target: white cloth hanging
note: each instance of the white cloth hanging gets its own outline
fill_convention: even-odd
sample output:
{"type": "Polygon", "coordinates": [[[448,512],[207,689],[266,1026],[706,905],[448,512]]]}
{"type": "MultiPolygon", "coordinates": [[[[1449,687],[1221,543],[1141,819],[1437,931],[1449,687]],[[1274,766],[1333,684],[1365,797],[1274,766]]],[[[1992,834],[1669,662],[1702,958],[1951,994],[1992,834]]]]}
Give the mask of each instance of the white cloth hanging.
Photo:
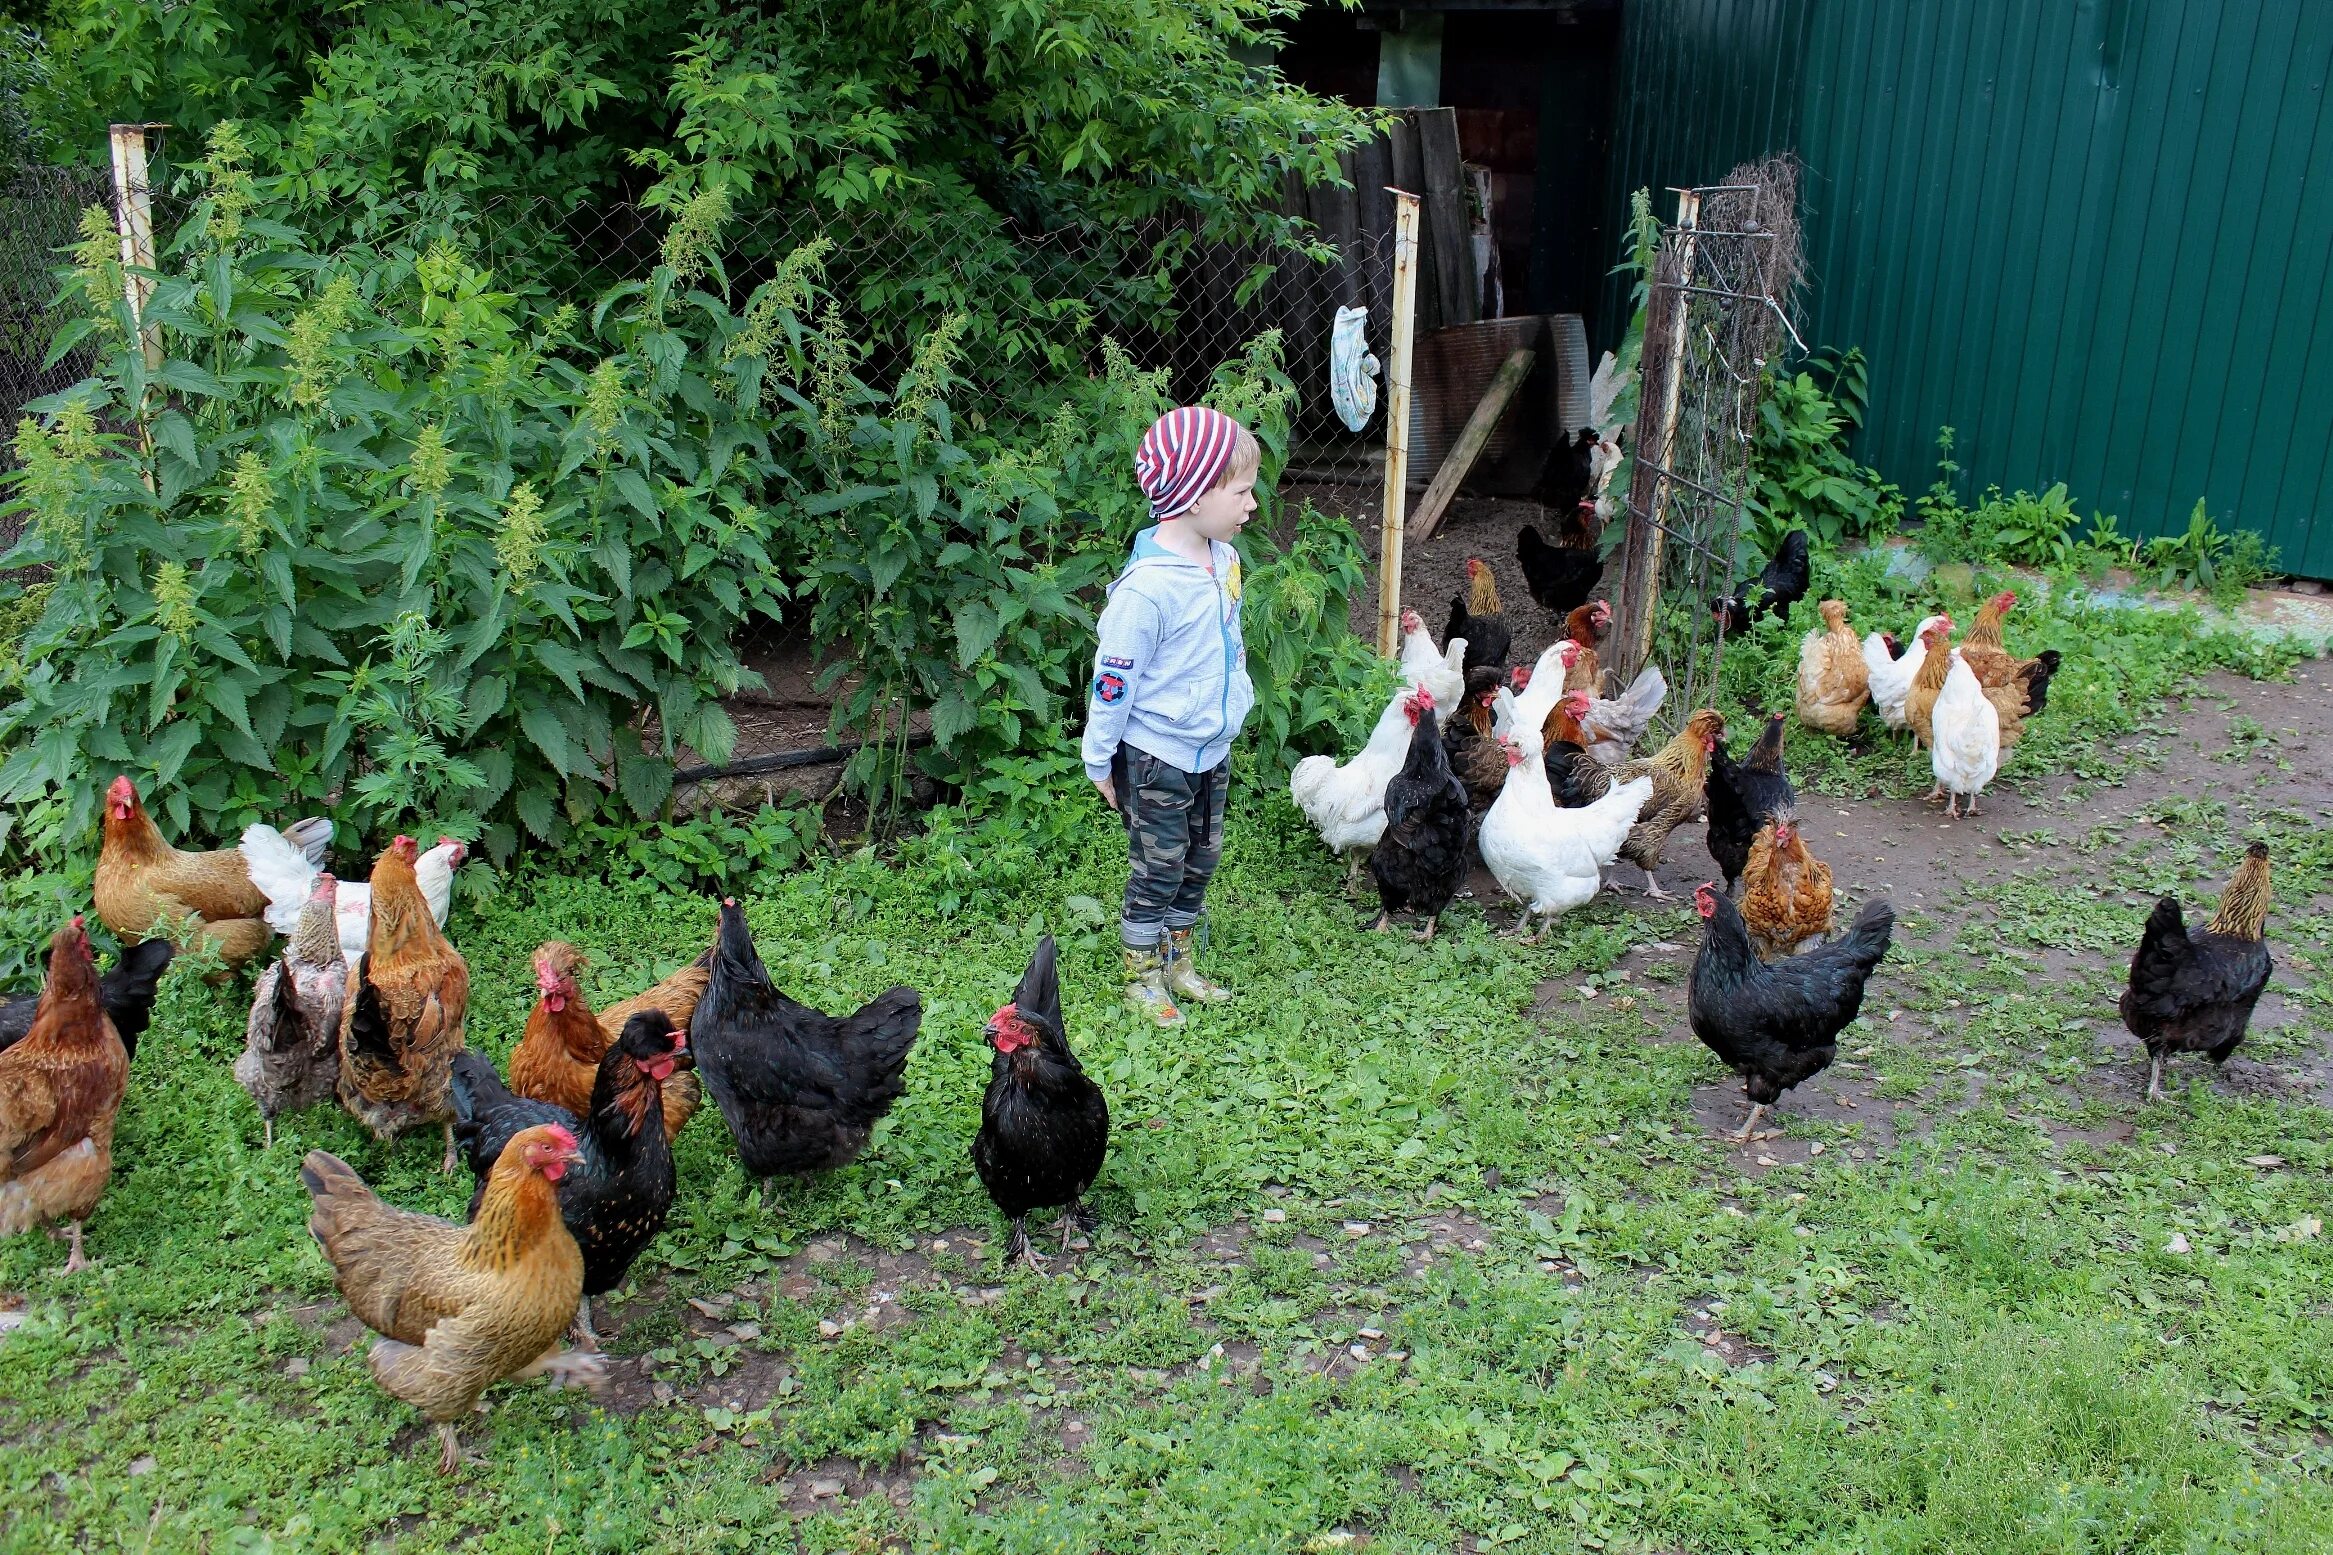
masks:
{"type": "Polygon", "coordinates": [[[1329,370],[1332,403],[1341,421],[1354,433],[1362,432],[1368,425],[1378,402],[1379,359],[1369,351],[1365,334],[1368,317],[1366,308],[1339,306],[1333,318],[1329,370]]]}

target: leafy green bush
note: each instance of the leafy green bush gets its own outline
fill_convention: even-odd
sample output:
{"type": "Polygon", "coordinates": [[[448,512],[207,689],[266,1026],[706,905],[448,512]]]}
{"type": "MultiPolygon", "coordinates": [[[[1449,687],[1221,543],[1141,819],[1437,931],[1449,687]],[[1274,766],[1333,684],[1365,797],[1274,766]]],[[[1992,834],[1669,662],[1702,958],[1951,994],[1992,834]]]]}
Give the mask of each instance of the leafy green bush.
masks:
{"type": "MultiPolygon", "coordinates": [[[[730,643],[748,619],[801,610],[836,679],[855,669],[836,716],[875,735],[850,776],[871,796],[892,791],[910,712],[929,710],[935,742],[916,758],[925,772],[992,806],[1050,792],[1065,759],[1063,715],[1091,648],[1091,600],[1144,515],[1130,472],[1132,443],[1167,402],[1164,382],[1105,345],[1102,371],[1039,402],[997,406],[986,430],[961,440],[949,403],[957,332],[943,321],[884,392],[857,376],[863,351],[819,282],[819,247],[789,255],[733,309],[718,249],[725,197],[700,194],[676,218],[649,277],[616,285],[585,312],[501,287],[451,242],[319,250],[282,219],[277,181],[252,176],[232,127],[215,136],[200,197],[162,264],[146,317],[163,359],[147,366],[108,231],[93,223],[67,290],[90,310],[57,344],[94,346],[100,370],[17,430],[21,471],[5,509],[29,520],[10,563],[46,563],[55,580],[23,643],[17,700],[0,713],[0,800],[66,794],[75,827],[88,823],[102,771],[137,771],[175,831],[227,835],[251,819],[324,804],[362,834],[415,810],[477,817],[498,860],[525,835],[556,844],[593,819],[656,814],[682,747],[720,762],[735,738],[719,699],[753,682],[730,643]]],[[[1361,553],[1348,527],[1309,519],[1285,554],[1256,536],[1250,562],[1265,579],[1250,644],[1272,673],[1258,724],[1292,740],[1334,721],[1366,670],[1342,628],[1361,553]]],[[[1211,399],[1254,424],[1266,451],[1265,490],[1286,460],[1290,385],[1270,334],[1219,373],[1211,399]]]]}
{"type": "MultiPolygon", "coordinates": [[[[1771,555],[1786,530],[1804,527],[1819,548],[1830,548],[1845,540],[1871,540],[1893,533],[1903,514],[1903,493],[1848,456],[1845,443],[1855,424],[1805,370],[1792,375],[1769,371],[1762,388],[1757,429],[1753,441],[1749,547],[1759,556],[1771,555]]],[[[1850,387],[1861,382],[1860,351],[1827,366],[1836,387],[1851,369],[1850,387]]]]}

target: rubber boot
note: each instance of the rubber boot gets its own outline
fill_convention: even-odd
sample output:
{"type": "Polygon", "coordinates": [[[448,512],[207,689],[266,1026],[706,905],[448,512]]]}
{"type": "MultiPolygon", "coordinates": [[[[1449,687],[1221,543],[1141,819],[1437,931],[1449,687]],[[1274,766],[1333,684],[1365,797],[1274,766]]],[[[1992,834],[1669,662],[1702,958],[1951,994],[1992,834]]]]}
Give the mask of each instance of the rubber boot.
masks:
{"type": "Polygon", "coordinates": [[[1126,975],[1125,998],[1127,1003],[1144,1012],[1161,1028],[1174,1028],[1184,1024],[1185,1018],[1166,988],[1166,962],[1157,948],[1144,950],[1122,945],[1126,975]]]}
{"type": "Polygon", "coordinates": [[[1205,978],[1195,967],[1192,929],[1169,930],[1166,942],[1167,969],[1165,982],[1169,991],[1187,1001],[1197,1003],[1220,1003],[1233,997],[1232,991],[1205,978]]]}

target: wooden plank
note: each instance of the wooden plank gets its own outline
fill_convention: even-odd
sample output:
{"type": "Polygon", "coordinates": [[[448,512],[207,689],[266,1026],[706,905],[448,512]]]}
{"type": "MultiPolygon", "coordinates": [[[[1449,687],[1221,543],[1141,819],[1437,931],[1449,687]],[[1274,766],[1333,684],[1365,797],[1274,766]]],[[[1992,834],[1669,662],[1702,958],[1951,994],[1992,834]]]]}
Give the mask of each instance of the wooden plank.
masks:
{"type": "Polygon", "coordinates": [[[1422,159],[1424,247],[1432,256],[1432,269],[1442,326],[1471,322],[1482,317],[1455,108],[1441,107],[1415,111],[1422,159]]]}
{"type": "MultiPolygon", "coordinates": [[[[1650,404],[1640,406],[1638,446],[1656,450],[1652,461],[1638,460],[1632,473],[1631,512],[1614,639],[1620,647],[1620,661],[1615,667],[1625,679],[1632,679],[1648,658],[1659,596],[1665,533],[1660,526],[1669,482],[1654,469],[1673,471],[1685,352],[1683,329],[1691,295],[1682,288],[1693,283],[1697,239],[1699,193],[1678,190],[1677,242],[1680,247],[1674,287],[1656,286],[1649,303],[1667,310],[1668,319],[1658,338],[1667,360],[1660,364],[1666,375],[1651,439],[1642,437],[1650,404]]],[[[1642,386],[1651,387],[1649,371],[1642,386]]]]}
{"type": "Polygon", "coordinates": [[[1418,223],[1419,197],[1403,192],[1396,197],[1392,319],[1387,370],[1387,413],[1380,559],[1379,646],[1382,657],[1398,658],[1404,507],[1406,500],[1411,359],[1417,297],[1418,223]]]}
{"type": "Polygon", "coordinates": [[[1407,539],[1419,543],[1431,537],[1511,401],[1530,375],[1537,353],[1526,347],[1513,352],[1500,367],[1408,521],[1407,539]]]}
{"type": "MultiPolygon", "coordinates": [[[[1417,193],[1423,189],[1423,160],[1416,120],[1413,113],[1405,112],[1393,121],[1389,135],[1389,156],[1392,185],[1396,188],[1417,193]]],[[[1437,328],[1443,322],[1439,313],[1432,253],[1421,242],[1414,260],[1418,270],[1418,295],[1416,300],[1415,327],[1421,333],[1437,328]]]]}

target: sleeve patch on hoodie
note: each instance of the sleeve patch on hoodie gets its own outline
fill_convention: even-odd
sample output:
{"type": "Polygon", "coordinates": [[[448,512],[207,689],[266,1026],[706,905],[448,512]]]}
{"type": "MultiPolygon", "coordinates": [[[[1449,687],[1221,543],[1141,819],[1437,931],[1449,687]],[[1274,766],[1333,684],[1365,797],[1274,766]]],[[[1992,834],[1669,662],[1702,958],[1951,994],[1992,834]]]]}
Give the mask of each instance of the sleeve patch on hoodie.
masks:
{"type": "Polygon", "coordinates": [[[1093,694],[1095,699],[1104,704],[1114,704],[1123,699],[1127,689],[1126,681],[1121,674],[1111,671],[1105,671],[1097,675],[1093,683],[1093,694]]]}
{"type": "Polygon", "coordinates": [[[1134,659],[1127,657],[1103,656],[1100,661],[1102,668],[1106,670],[1114,669],[1122,671],[1131,670],[1134,666],[1134,659]]]}

